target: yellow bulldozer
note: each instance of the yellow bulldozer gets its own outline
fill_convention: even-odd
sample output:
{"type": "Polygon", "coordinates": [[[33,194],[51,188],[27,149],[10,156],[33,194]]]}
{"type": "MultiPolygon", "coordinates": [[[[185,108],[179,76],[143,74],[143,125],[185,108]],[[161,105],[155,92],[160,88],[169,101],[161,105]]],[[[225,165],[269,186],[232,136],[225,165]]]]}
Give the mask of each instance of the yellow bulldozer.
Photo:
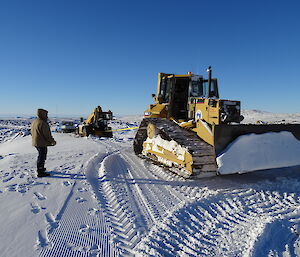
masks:
{"type": "Polygon", "coordinates": [[[228,145],[240,136],[253,133],[258,134],[286,131],[290,132],[300,141],[300,124],[239,124],[244,119],[241,115],[241,105],[239,101],[220,99],[217,79],[212,77],[212,71],[210,66],[207,70],[208,74],[208,78],[190,73],[183,75],[160,73],[158,75],[157,95],[152,95],[155,101],[144,113],[144,117],[136,134],[133,145],[135,153],[141,157],[150,159],[155,162],[168,166],[173,171],[184,177],[194,176],[199,177],[208,176],[218,173],[218,166],[215,158],[224,151],[228,145]]]}
{"type": "Polygon", "coordinates": [[[75,133],[81,136],[87,136],[92,135],[100,137],[111,137],[113,136],[111,127],[108,126],[108,121],[113,119],[113,114],[110,110],[107,112],[103,112],[101,107],[97,106],[87,119],[84,122],[82,117],[81,119],[81,123],[77,128],[75,133]]]}

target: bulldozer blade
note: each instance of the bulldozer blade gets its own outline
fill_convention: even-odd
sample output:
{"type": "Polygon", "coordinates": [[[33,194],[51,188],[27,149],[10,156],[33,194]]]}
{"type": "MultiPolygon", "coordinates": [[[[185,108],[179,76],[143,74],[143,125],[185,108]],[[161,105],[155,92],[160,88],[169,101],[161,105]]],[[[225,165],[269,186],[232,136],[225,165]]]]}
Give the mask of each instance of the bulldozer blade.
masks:
{"type": "Polygon", "coordinates": [[[270,132],[280,132],[284,131],[291,132],[300,142],[300,124],[246,124],[228,125],[223,124],[219,125],[215,125],[214,130],[214,144],[216,155],[217,156],[225,150],[228,145],[240,136],[253,133],[258,134],[262,134],[270,132]]]}

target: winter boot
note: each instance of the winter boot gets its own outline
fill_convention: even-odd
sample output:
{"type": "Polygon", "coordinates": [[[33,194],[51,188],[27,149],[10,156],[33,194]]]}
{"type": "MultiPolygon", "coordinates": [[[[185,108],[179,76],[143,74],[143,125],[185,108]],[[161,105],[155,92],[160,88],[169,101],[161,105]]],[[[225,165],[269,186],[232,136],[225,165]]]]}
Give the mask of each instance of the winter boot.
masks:
{"type": "Polygon", "coordinates": [[[46,171],[46,168],[44,168],[44,165],[38,165],[37,170],[38,175],[36,176],[41,177],[51,176],[50,175],[50,174],[44,171],[46,171]]]}
{"type": "Polygon", "coordinates": [[[50,174],[46,172],[45,173],[45,169],[41,170],[36,171],[38,172],[38,175],[36,176],[41,177],[45,177],[50,176],[50,174]]]}

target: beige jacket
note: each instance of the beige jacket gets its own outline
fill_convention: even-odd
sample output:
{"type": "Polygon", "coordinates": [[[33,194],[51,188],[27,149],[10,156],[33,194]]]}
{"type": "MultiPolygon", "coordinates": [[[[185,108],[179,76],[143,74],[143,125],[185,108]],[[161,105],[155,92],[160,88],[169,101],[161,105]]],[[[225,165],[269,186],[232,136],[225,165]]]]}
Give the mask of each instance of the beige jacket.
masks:
{"type": "Polygon", "coordinates": [[[47,117],[48,111],[43,109],[39,109],[38,108],[37,113],[38,118],[32,122],[31,126],[32,144],[33,146],[38,147],[54,146],[56,143],[54,139],[51,134],[50,127],[47,121],[48,115],[47,117]]]}

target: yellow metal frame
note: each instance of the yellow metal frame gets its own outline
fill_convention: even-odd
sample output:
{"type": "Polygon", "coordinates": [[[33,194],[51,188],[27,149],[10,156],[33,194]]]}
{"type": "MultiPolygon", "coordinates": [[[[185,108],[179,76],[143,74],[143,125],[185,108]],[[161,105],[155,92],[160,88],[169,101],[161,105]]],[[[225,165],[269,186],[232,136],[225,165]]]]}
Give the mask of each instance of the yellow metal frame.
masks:
{"type": "MultiPolygon", "coordinates": [[[[214,146],[214,126],[220,124],[220,100],[211,98],[212,99],[202,98],[192,98],[196,103],[189,103],[189,113],[193,116],[191,121],[180,124],[180,126],[190,129],[195,132],[196,132],[198,136],[211,145],[214,146]],[[196,115],[200,113],[201,118],[197,118],[196,115]],[[213,102],[213,104],[209,103],[213,102]]],[[[152,114],[146,117],[157,118],[167,118],[172,119],[172,117],[168,117],[166,109],[167,104],[160,104],[157,97],[160,91],[161,80],[163,77],[172,78],[190,78],[193,74],[175,75],[176,74],[159,73],[158,75],[157,94],[155,98],[155,104],[151,104],[145,112],[151,113],[152,114]]]]}
{"type": "Polygon", "coordinates": [[[143,144],[143,148],[146,152],[153,155],[158,156],[169,161],[170,161],[176,165],[185,169],[188,173],[192,174],[192,167],[193,161],[191,153],[185,152],[184,156],[184,160],[182,160],[178,159],[176,155],[168,150],[163,148],[164,147],[158,146],[158,149],[161,152],[159,152],[152,149],[153,145],[150,143],[144,142],[143,144]],[[149,149],[147,150],[144,149],[149,149]]]}

